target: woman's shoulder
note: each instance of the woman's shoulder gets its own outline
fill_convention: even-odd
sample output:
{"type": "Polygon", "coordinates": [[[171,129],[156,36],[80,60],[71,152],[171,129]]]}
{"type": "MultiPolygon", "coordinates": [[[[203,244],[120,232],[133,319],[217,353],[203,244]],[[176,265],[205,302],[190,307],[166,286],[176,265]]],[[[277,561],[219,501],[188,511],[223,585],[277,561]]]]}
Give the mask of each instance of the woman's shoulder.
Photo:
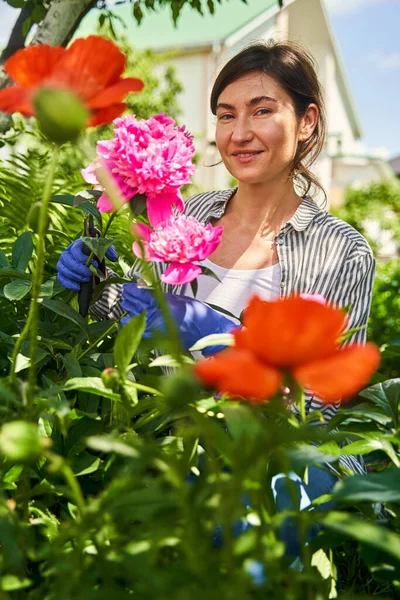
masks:
{"type": "Polygon", "coordinates": [[[193,216],[197,218],[205,217],[214,209],[219,206],[224,207],[227,202],[235,192],[237,188],[231,188],[224,190],[218,190],[203,192],[190,196],[185,202],[185,214],[188,216],[193,216]]]}
{"type": "Polygon", "coordinates": [[[326,228],[326,234],[336,238],[342,238],[348,241],[348,245],[352,250],[364,254],[362,253],[373,255],[372,250],[368,242],[360,232],[348,223],[326,211],[321,211],[315,220],[315,225],[326,228]]]}

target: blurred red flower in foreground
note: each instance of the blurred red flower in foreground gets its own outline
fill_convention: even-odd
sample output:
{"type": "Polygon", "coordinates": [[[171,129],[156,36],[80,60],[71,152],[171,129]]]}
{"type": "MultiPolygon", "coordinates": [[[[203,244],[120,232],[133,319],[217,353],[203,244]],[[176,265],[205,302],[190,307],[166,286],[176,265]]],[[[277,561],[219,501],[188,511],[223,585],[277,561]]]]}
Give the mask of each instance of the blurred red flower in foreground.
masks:
{"type": "Polygon", "coordinates": [[[219,353],[216,357],[200,361],[194,367],[195,373],[202,382],[232,396],[240,396],[255,402],[265,401],[278,391],[282,384],[286,372],[306,389],[311,390],[324,401],[331,402],[352,396],[367,383],[380,361],[379,349],[373,344],[354,344],[340,349],[338,340],[346,325],[346,315],[343,310],[309,299],[294,297],[270,302],[264,301],[255,296],[251,300],[244,314],[243,328],[234,332],[234,346],[219,353]]]}
{"type": "Polygon", "coordinates": [[[15,81],[17,85],[0,90],[0,110],[8,113],[19,112],[25,116],[35,116],[34,100],[35,94],[42,89],[59,89],[71,91],[80,99],[90,114],[86,126],[94,126],[109,123],[122,114],[126,107],[122,101],[128,93],[141,91],[144,84],[139,78],[120,78],[126,67],[126,57],[114,43],[99,36],[90,36],[86,38],[74,41],[68,49],[46,45],[30,46],[18,51],[5,62],[4,67],[8,75],[15,81]]]}

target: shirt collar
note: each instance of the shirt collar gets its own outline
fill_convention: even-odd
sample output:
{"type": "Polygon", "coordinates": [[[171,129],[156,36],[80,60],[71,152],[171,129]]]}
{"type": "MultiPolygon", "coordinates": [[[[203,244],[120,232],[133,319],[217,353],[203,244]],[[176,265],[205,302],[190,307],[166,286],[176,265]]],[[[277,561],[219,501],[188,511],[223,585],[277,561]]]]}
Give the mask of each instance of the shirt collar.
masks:
{"type": "MultiPolygon", "coordinates": [[[[304,197],[301,203],[291,218],[288,222],[296,231],[304,231],[315,217],[318,214],[322,212],[316,203],[310,197],[304,197]]],[[[211,209],[207,220],[214,218],[220,218],[225,212],[227,204],[230,199],[237,191],[237,187],[219,191],[213,196],[211,209]]]]}

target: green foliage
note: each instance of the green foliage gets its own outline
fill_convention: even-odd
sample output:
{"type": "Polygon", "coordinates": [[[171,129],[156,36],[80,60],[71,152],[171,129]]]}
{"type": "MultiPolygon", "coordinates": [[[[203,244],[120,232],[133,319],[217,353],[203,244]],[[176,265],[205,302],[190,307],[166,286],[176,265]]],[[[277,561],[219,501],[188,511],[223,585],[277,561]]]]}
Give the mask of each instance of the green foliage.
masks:
{"type": "Polygon", "coordinates": [[[397,216],[400,212],[400,187],[398,183],[394,181],[372,183],[361,189],[355,189],[349,188],[346,194],[344,204],[336,209],[332,209],[333,214],[347,222],[360,232],[363,236],[367,238],[374,251],[379,253],[382,247],[382,243],[380,239],[376,239],[369,235],[368,226],[368,222],[374,221],[378,223],[381,234],[384,232],[390,232],[395,240],[400,240],[400,223],[397,216]]]}

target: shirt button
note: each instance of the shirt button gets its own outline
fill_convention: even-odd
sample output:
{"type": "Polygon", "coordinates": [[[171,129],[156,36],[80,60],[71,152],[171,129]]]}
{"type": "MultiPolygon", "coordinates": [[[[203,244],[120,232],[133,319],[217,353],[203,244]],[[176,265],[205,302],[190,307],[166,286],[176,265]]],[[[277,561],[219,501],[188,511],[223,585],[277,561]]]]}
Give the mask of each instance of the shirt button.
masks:
{"type": "Polygon", "coordinates": [[[281,282],[280,285],[281,288],[283,289],[285,285],[284,282],[281,282]]]}
{"type": "Polygon", "coordinates": [[[282,237],[278,237],[277,239],[276,237],[276,243],[277,245],[281,245],[285,242],[284,241],[282,237]]]}

